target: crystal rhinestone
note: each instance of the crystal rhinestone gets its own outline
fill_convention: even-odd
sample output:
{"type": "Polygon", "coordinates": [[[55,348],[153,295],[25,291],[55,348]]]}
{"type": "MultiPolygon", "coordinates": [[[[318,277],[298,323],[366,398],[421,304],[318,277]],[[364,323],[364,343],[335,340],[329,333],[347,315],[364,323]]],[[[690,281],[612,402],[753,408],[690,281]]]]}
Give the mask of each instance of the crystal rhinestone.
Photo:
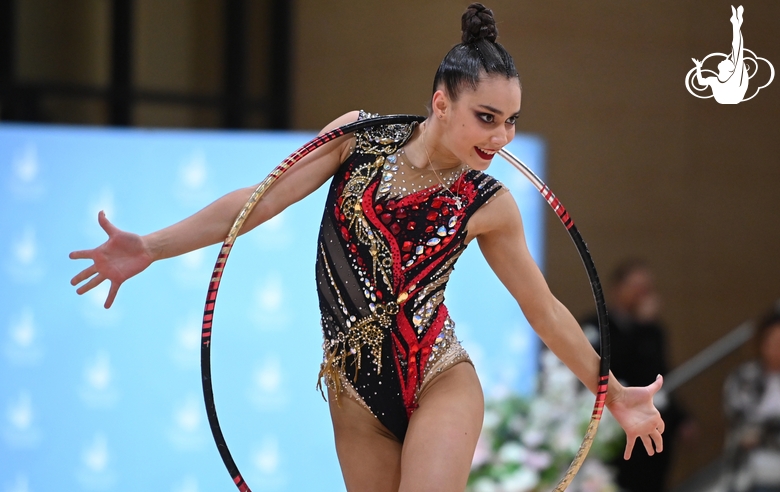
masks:
{"type": "Polygon", "coordinates": [[[373,313],[376,309],[376,305],[374,303],[371,303],[369,304],[369,308],[373,313]]]}
{"type": "Polygon", "coordinates": [[[415,250],[415,254],[418,255],[419,255],[423,254],[424,250],[424,246],[420,245],[418,245],[415,250]]]}
{"type": "Polygon", "coordinates": [[[453,228],[457,222],[457,217],[454,216],[449,219],[448,226],[449,228],[453,228]]]}
{"type": "Polygon", "coordinates": [[[456,230],[454,229],[450,229],[448,232],[449,235],[451,235],[455,234],[456,230]]]}
{"type": "Polygon", "coordinates": [[[364,289],[364,294],[366,298],[369,298],[371,295],[370,291],[368,289],[364,289]]]}
{"type": "Polygon", "coordinates": [[[441,240],[440,238],[436,237],[429,239],[426,243],[427,246],[434,246],[438,244],[441,240]]]}
{"type": "Polygon", "coordinates": [[[394,154],[387,157],[386,160],[392,164],[396,163],[397,158],[398,157],[394,154]]]}
{"type": "Polygon", "coordinates": [[[437,235],[443,237],[447,235],[447,231],[446,227],[442,226],[440,226],[437,231],[437,235]]]}
{"type": "Polygon", "coordinates": [[[410,259],[405,265],[407,267],[411,266],[414,262],[414,259],[410,259]]]}
{"type": "Polygon", "coordinates": [[[388,173],[384,173],[382,177],[382,179],[384,182],[388,182],[392,180],[393,177],[392,174],[388,173]]]}
{"type": "Polygon", "coordinates": [[[391,188],[391,184],[389,183],[383,183],[379,188],[379,192],[381,193],[385,193],[389,191],[391,188]]]}
{"type": "Polygon", "coordinates": [[[422,316],[418,315],[420,314],[415,314],[412,320],[414,325],[419,327],[422,322],[422,316]]]}

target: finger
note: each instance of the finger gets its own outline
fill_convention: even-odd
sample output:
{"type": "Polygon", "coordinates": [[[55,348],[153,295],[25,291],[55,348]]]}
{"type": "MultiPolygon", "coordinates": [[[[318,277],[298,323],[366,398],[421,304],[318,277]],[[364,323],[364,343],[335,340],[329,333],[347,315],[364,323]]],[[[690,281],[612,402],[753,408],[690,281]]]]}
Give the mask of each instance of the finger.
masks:
{"type": "Polygon", "coordinates": [[[659,391],[661,388],[663,384],[663,377],[659,374],[656,379],[652,384],[648,386],[648,390],[650,391],[652,395],[659,391]]]}
{"type": "Polygon", "coordinates": [[[97,286],[105,280],[105,276],[99,274],[94,276],[91,280],[82,286],[77,289],[77,294],[81,295],[87,292],[97,286]]]}
{"type": "Polygon", "coordinates": [[[634,439],[628,438],[627,441],[626,447],[624,453],[624,459],[626,460],[630,459],[635,442],[635,437],[634,439]]]}
{"type": "Polygon", "coordinates": [[[104,211],[101,210],[98,215],[98,220],[99,224],[108,235],[111,236],[117,232],[118,230],[107,218],[104,211]]]}
{"type": "Polygon", "coordinates": [[[658,433],[663,434],[665,430],[665,422],[662,420],[660,420],[660,424],[655,428],[660,432],[658,433]]]}
{"type": "Polygon", "coordinates": [[[77,250],[79,251],[74,251],[69,254],[69,258],[72,259],[92,259],[92,251],[94,250],[77,250]]]}
{"type": "Polygon", "coordinates": [[[116,282],[112,281],[110,287],[108,295],[106,300],[104,304],[104,309],[109,309],[113,303],[118,291],[121,284],[116,282]]]}
{"type": "Polygon", "coordinates": [[[655,431],[650,433],[650,437],[652,440],[654,444],[656,452],[660,452],[659,453],[663,451],[663,439],[660,432],[657,430],[655,431]]]}
{"type": "Polygon", "coordinates": [[[655,452],[654,448],[653,447],[652,441],[650,437],[646,435],[641,435],[643,436],[640,436],[644,446],[647,452],[648,456],[652,456],[655,452]]]}
{"type": "Polygon", "coordinates": [[[89,267],[83,270],[78,274],[71,279],[71,285],[75,286],[93,275],[97,273],[97,269],[94,264],[89,267]]]}

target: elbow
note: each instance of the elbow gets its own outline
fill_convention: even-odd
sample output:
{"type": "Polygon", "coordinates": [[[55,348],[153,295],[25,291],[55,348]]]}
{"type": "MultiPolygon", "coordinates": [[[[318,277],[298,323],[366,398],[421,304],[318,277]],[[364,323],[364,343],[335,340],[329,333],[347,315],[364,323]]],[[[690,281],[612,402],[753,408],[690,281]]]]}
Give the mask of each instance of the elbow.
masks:
{"type": "Polygon", "coordinates": [[[551,294],[546,298],[536,303],[530,308],[523,309],[524,314],[529,323],[537,334],[543,339],[548,335],[554,332],[561,324],[567,312],[560,302],[551,294]]]}

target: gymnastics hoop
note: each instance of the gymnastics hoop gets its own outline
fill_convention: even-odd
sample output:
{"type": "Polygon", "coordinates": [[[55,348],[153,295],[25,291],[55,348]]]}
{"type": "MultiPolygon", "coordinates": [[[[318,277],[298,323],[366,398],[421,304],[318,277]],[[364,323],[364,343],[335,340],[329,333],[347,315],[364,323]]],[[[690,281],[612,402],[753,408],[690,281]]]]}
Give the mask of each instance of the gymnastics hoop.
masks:
{"type": "MultiPolygon", "coordinates": [[[[267,176],[256,188],[236,218],[219,252],[209,285],[202,322],[201,363],[201,373],[204,399],[208,420],[215,443],[226,468],[240,492],[251,492],[233,459],[221,430],[214,401],[211,377],[211,339],[213,318],[219,287],[229,255],[245,221],[264,193],[280,176],[301,159],[323,145],[341,136],[369,127],[385,124],[405,124],[424,121],[424,117],[412,115],[392,115],[360,120],[340,127],[318,136],[290,155],[267,176]]],[[[537,188],[565,226],[579,253],[589,278],[596,305],[600,336],[601,352],[598,387],[595,405],[583,441],[572,462],[553,492],[564,492],[577,473],[591,446],[597,430],[606,399],[610,356],[607,312],[603,294],[595,266],[585,243],[565,208],[541,179],[522,162],[503,148],[499,154],[524,175],[537,188]]]]}

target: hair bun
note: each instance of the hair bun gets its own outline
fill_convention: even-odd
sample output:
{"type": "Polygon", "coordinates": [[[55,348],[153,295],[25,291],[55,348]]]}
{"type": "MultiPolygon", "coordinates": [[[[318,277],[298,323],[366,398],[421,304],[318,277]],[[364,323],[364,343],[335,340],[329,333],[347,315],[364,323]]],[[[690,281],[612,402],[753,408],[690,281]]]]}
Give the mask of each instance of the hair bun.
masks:
{"type": "Polygon", "coordinates": [[[467,44],[477,42],[483,39],[491,42],[495,42],[498,34],[494,17],[492,11],[480,3],[471,3],[462,16],[462,43],[467,44]]]}

